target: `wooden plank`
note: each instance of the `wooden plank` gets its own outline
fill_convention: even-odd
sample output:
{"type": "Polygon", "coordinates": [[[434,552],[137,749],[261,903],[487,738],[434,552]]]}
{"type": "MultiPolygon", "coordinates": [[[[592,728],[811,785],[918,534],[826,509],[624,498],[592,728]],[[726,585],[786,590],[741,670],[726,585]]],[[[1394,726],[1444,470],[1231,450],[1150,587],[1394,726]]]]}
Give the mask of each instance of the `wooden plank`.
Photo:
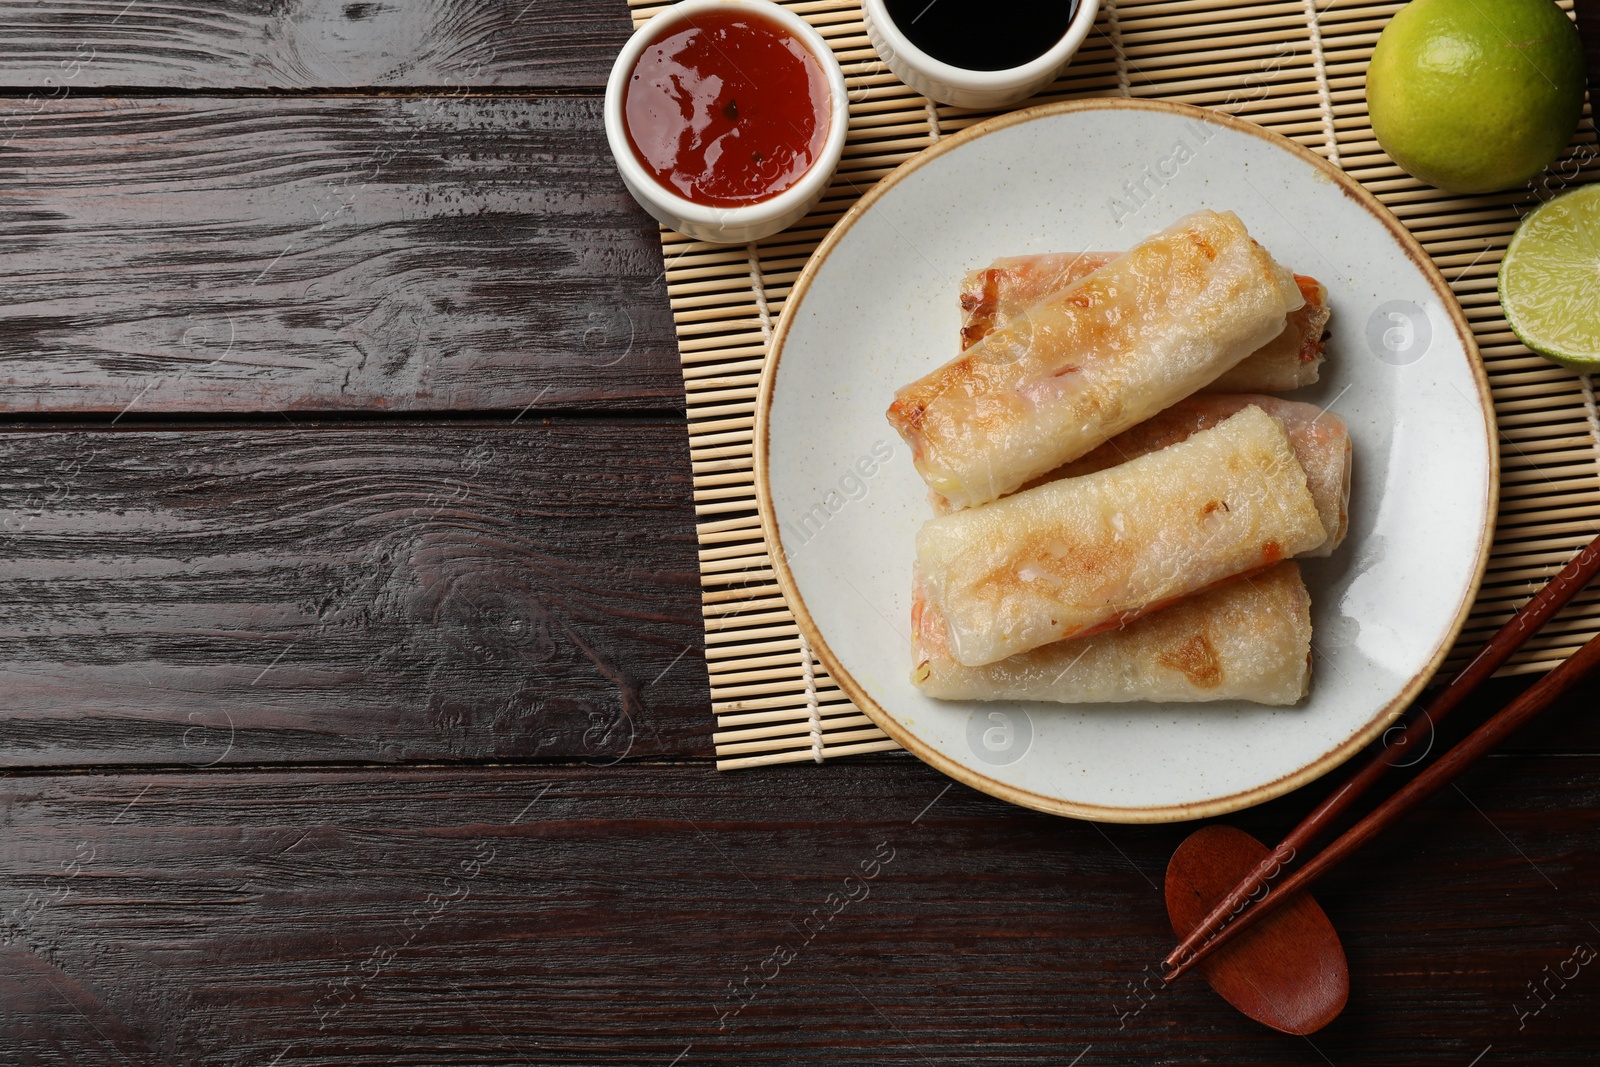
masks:
{"type": "Polygon", "coordinates": [[[1600,86],[1600,3],[1595,0],[1575,0],[1574,5],[1575,16],[1585,48],[1587,81],[1592,95],[1600,86]]]}
{"type": "Polygon", "coordinates": [[[555,409],[682,409],[683,393],[656,227],[625,192],[604,144],[600,100],[549,96],[530,99],[66,99],[19,123],[0,157],[5,182],[0,197],[0,411],[141,413],[183,411],[555,409]]]}
{"type": "MultiPolygon", "coordinates": [[[[692,766],[318,773],[293,771],[8,778],[0,782],[0,896],[9,944],[0,972],[2,1044],[22,1062],[62,1062],[52,1046],[73,1047],[78,1063],[417,1064],[1041,1064],[1463,1065],[1479,1062],[1591,1065],[1600,963],[1571,964],[1575,945],[1599,946],[1600,759],[1495,758],[1330,882],[1319,895],[1347,944],[1354,987],[1347,1012],[1310,1042],[1271,1033],[1233,1013],[1196,980],[1162,990],[1147,970],[1171,944],[1158,888],[1167,856],[1192,826],[1098,828],[1015,809],[947,782],[908,758],[731,776],[692,766]]],[[[1281,802],[1235,821],[1265,834],[1301,809],[1281,802]]]]}
{"type": "Polygon", "coordinates": [[[400,425],[174,432],[0,433],[0,667],[0,760],[7,766],[127,763],[202,764],[294,760],[577,758],[601,762],[665,754],[708,755],[710,729],[684,431],[677,421],[528,420],[494,426],[400,425]]]}
{"type": "MultiPolygon", "coordinates": [[[[1600,753],[1600,718],[1594,714],[1595,700],[1592,689],[1580,687],[1558,701],[1527,726],[1511,737],[1501,748],[1503,752],[1523,754],[1600,753]]],[[[1538,676],[1523,675],[1491,680],[1467,700],[1448,722],[1431,731],[1431,739],[1424,742],[1426,753],[1414,752],[1402,755],[1397,749],[1392,760],[1400,767],[1418,766],[1421,760],[1446,751],[1527,689],[1538,676]]],[[[1392,740],[1397,740],[1401,731],[1395,729],[1392,740]]]]}
{"type": "MultiPolygon", "coordinates": [[[[677,420],[528,419],[510,423],[341,425],[0,434],[0,693],[0,766],[268,761],[695,756],[709,755],[709,714],[684,432],[677,420]]],[[[1600,730],[1587,692],[1568,699],[1512,746],[1524,751],[1600,752],[1600,730]]],[[[1429,751],[1440,751],[1527,683],[1497,682],[1450,723],[1429,751]]]]}
{"type": "Polygon", "coordinates": [[[496,86],[600,87],[631,26],[621,0],[435,0],[428,2],[317,0],[40,0],[6,5],[0,12],[0,85],[37,90],[42,94],[111,88],[180,89],[269,89],[496,86]]]}

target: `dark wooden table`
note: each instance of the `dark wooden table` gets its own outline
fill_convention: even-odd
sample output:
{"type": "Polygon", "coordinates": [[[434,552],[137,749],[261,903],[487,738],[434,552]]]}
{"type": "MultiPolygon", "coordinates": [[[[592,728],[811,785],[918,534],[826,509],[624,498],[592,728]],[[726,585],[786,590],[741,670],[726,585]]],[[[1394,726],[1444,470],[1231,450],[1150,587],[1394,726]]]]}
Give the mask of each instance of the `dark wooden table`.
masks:
{"type": "MultiPolygon", "coordinates": [[[[1355,988],[1346,1014],[1312,1041],[1277,1036],[1236,1015],[1195,981],[1162,990],[1151,968],[1170,943],[1159,888],[1166,857],[1190,827],[1097,827],[1003,806],[900,755],[728,775],[713,770],[682,394],[656,232],[613,175],[601,128],[600,86],[629,25],[620,1],[13,0],[0,8],[0,419],[0,760],[0,1063],[7,1064],[985,1064],[1595,1064],[1599,993],[1600,731],[1591,688],[1326,884],[1320,896],[1347,941],[1355,988]]],[[[1267,838],[1282,831],[1328,788],[1323,782],[1235,820],[1267,838]]],[[[1464,729],[1520,685],[1507,681],[1462,715],[1464,729]]]]}

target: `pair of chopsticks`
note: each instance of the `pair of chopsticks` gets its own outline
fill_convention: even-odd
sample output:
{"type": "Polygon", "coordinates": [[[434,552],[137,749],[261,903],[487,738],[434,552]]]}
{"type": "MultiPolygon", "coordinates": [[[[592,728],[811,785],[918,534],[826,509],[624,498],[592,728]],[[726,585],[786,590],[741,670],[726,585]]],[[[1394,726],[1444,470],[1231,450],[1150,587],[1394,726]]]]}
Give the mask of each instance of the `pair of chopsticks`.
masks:
{"type": "MultiPolygon", "coordinates": [[[[1299,892],[1451,781],[1600,666],[1600,638],[1596,636],[1553,672],[1545,676],[1283,881],[1272,884],[1294,858],[1393,766],[1389,749],[1378,753],[1292,830],[1274,850],[1209,912],[1164,960],[1166,982],[1175,979],[1299,892]]],[[[1394,748],[1404,754],[1425,743],[1434,727],[1478,687],[1600,571],[1600,540],[1598,536],[1524,606],[1422,712],[1414,717],[1394,748]]]]}

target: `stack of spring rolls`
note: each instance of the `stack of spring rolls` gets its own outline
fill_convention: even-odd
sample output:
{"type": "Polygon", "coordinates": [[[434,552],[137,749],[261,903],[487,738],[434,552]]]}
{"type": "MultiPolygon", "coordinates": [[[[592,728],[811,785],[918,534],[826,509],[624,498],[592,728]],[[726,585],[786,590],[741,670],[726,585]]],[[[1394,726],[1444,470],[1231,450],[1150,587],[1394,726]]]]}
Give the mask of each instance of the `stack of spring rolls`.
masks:
{"type": "Polygon", "coordinates": [[[1201,210],[1123,253],[1066,253],[1002,259],[964,279],[962,355],[898,392],[887,417],[910,447],[937,513],[919,532],[913,602],[914,685],[937,699],[1081,702],[1242,700],[1285,706],[1305,697],[1310,684],[1310,600],[1294,557],[1329,555],[1347,532],[1351,445],[1344,422],[1315,406],[1268,395],[1316,382],[1329,312],[1325,288],[1278,265],[1233,214],[1201,210]]]}

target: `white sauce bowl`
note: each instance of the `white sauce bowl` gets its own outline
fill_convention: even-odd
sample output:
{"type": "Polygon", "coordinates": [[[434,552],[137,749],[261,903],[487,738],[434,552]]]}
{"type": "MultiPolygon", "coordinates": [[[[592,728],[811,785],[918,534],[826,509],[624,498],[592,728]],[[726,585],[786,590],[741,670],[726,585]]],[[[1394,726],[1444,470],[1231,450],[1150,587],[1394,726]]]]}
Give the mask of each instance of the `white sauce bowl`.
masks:
{"type": "Polygon", "coordinates": [[[1085,40],[1095,20],[1100,0],[1081,0],[1064,36],[1044,54],[1022,66],[992,71],[969,70],[939,61],[913,44],[888,15],[885,0],[861,0],[868,35],[879,56],[906,85],[936,102],[965,108],[992,109],[1014,104],[1051,84],[1085,40]]]}
{"type": "Polygon", "coordinates": [[[796,223],[812,209],[827,189],[842,154],[848,129],[848,96],[842,72],[825,40],[801,18],[770,0],[686,0],[662,11],[636,31],[618,55],[607,83],[604,117],[608,143],[627,189],[657,221],[696,240],[726,244],[746,243],[772,235],[796,223]],[[752,13],[779,24],[805,46],[818,62],[828,82],[831,110],[829,130],[819,156],[793,186],[768,199],[748,205],[717,207],[694,203],[660,184],[637,159],[626,129],[624,98],[630,75],[647,45],[696,15],[716,11],[752,13]]]}

